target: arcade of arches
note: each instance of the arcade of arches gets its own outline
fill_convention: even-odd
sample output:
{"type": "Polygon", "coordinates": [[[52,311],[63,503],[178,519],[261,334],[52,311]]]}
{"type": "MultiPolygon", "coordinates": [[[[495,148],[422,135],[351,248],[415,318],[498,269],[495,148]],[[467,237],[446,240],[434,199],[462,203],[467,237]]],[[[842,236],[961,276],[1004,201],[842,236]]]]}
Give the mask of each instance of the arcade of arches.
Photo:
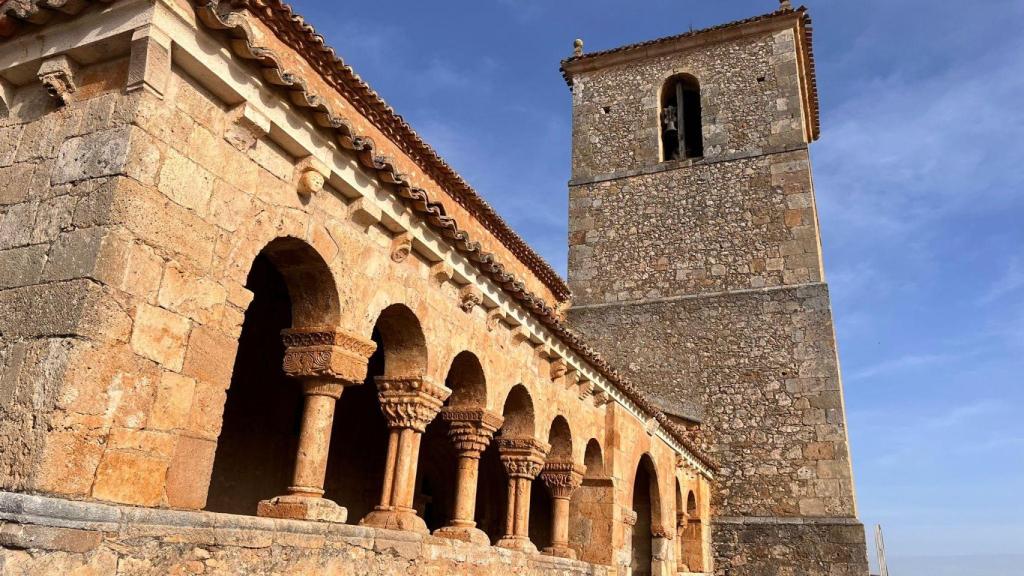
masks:
{"type": "MultiPolygon", "coordinates": [[[[702,515],[693,496],[707,485],[673,460],[663,471],[678,487],[685,484],[690,498],[685,509],[674,499],[675,511],[663,509],[658,469],[648,451],[641,454],[632,474],[615,474],[616,461],[631,451],[606,452],[615,439],[600,419],[571,421],[566,415],[542,416],[536,403],[551,394],[517,382],[503,388],[492,381],[476,351],[461,350],[450,359],[442,380],[430,374],[431,343],[417,314],[404,303],[387,304],[378,314],[367,337],[337,327],[342,314],[337,283],[328,265],[311,246],[295,238],[279,238],[269,243],[254,260],[245,282],[253,297],[244,316],[205,508],[215,512],[362,524],[366,526],[408,531],[601,564],[629,564],[636,575],[651,574],[653,565],[671,560],[663,551],[672,540],[681,543],[675,556],[680,572],[701,572],[705,552],[701,534],[702,515]],[[617,506],[620,492],[633,494],[630,507],[617,506]],[[665,519],[679,517],[677,533],[665,519]]],[[[545,383],[556,391],[560,382],[545,383]]],[[[624,416],[607,414],[606,421],[624,416]]]]}

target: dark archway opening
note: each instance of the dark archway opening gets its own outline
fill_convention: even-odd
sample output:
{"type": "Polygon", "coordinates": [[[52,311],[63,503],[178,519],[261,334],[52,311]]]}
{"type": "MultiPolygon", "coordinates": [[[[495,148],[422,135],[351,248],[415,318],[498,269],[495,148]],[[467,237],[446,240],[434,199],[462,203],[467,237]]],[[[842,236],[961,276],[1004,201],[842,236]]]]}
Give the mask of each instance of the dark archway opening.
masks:
{"type": "Polygon", "coordinates": [[[682,74],[671,78],[664,85],[661,96],[661,115],[662,157],[663,161],[703,157],[703,146],[701,96],[699,81],[691,75],[682,74]]]}
{"type": "Polygon", "coordinates": [[[637,517],[632,536],[632,558],[631,563],[633,576],[650,576],[652,572],[652,518],[653,504],[651,492],[654,479],[650,471],[646,459],[642,459],[634,479],[632,505],[637,517]]]}
{"type": "Polygon", "coordinates": [[[292,304],[285,279],[264,252],[255,259],[245,285],[255,296],[246,312],[224,410],[223,425],[216,452],[206,507],[208,511],[254,515],[259,501],[280,495],[290,482],[297,448],[303,400],[297,383],[286,377],[282,367],[284,352],[280,332],[292,324],[292,304]]]}
{"type": "Polygon", "coordinates": [[[529,538],[540,550],[552,545],[552,498],[545,482],[539,476],[532,481],[530,504],[529,529],[529,538]]]}
{"type": "Polygon", "coordinates": [[[507,477],[500,459],[496,443],[492,441],[481,455],[478,474],[478,485],[476,505],[476,517],[477,527],[487,534],[493,544],[504,535],[507,506],[507,477]]]}
{"type": "Polygon", "coordinates": [[[447,434],[448,425],[439,418],[435,418],[427,427],[422,438],[417,471],[416,494],[414,506],[431,532],[449,524],[454,506],[457,465],[457,454],[447,434]]]}

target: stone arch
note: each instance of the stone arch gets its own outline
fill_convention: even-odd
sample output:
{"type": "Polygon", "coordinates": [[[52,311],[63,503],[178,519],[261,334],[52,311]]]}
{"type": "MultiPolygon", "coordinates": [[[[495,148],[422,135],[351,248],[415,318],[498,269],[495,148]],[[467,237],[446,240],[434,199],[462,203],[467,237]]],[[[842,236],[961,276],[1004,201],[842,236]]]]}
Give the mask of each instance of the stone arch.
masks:
{"type": "Polygon", "coordinates": [[[579,559],[590,563],[609,565],[613,560],[613,531],[615,519],[615,491],[613,482],[607,469],[601,444],[596,438],[591,438],[586,445],[584,453],[584,463],[586,469],[581,487],[575,491],[570,502],[570,545],[576,551],[579,559]]]}
{"type": "Polygon", "coordinates": [[[473,353],[466,350],[456,355],[452,362],[446,377],[445,385],[453,391],[447,402],[447,405],[461,408],[485,408],[487,403],[487,390],[486,379],[482,365],[478,357],[473,353]]]}
{"type": "Polygon", "coordinates": [[[591,438],[586,445],[584,456],[584,464],[587,468],[586,472],[585,479],[592,479],[601,478],[606,475],[603,452],[600,444],[596,438],[591,438]]]}
{"type": "Polygon", "coordinates": [[[633,482],[631,498],[635,520],[631,536],[631,566],[633,576],[647,576],[657,573],[659,567],[655,561],[655,539],[663,539],[661,519],[661,497],[657,471],[653,459],[648,453],[644,453],[639,460],[633,482]]]}
{"type": "Polygon", "coordinates": [[[571,430],[567,421],[563,416],[559,415],[554,418],[549,429],[548,442],[551,447],[548,457],[548,461],[571,461],[573,457],[573,446],[571,430]]]}
{"type": "MultiPolygon", "coordinates": [[[[280,331],[287,328],[335,328],[341,312],[337,289],[333,275],[326,262],[312,246],[295,237],[279,237],[268,243],[253,259],[246,280],[246,288],[253,293],[253,299],[246,310],[224,408],[222,428],[214,456],[205,506],[206,510],[253,515],[259,502],[282,494],[290,484],[298,441],[299,423],[302,413],[302,397],[298,382],[285,376],[283,368],[284,348],[280,331]]],[[[197,387],[207,383],[195,382],[197,387]]]]}
{"type": "MultiPolygon", "coordinates": [[[[441,418],[437,418],[427,426],[422,438],[417,470],[415,506],[431,532],[449,525],[455,506],[458,463],[458,454],[452,440],[449,436],[450,424],[441,418]]],[[[462,351],[453,358],[444,383],[452,392],[445,403],[446,407],[466,413],[485,409],[487,402],[487,389],[486,378],[480,359],[472,352],[462,351]]],[[[490,469],[478,470],[478,482],[501,482],[501,478],[491,478],[490,469]]],[[[486,508],[475,507],[475,515],[487,514],[498,516],[501,511],[491,511],[486,508]]]]}
{"type": "Polygon", "coordinates": [[[701,89],[699,80],[691,74],[681,73],[669,77],[662,85],[659,96],[659,117],[661,161],[668,161],[703,157],[703,141],[701,89]]]}
{"type": "Polygon", "coordinates": [[[504,402],[502,414],[504,421],[500,433],[503,437],[514,438],[533,438],[535,431],[535,412],[532,398],[525,386],[517,384],[509,392],[504,402]]]}
{"type": "Polygon", "coordinates": [[[374,328],[374,340],[379,340],[378,349],[383,350],[384,378],[422,377],[426,374],[428,355],[425,336],[419,319],[412,310],[403,304],[393,304],[381,311],[374,328]]]}
{"type": "Polygon", "coordinates": [[[681,520],[680,532],[679,536],[681,557],[679,569],[691,572],[704,572],[703,545],[703,524],[697,499],[694,491],[689,489],[685,502],[685,511],[681,520]]]}

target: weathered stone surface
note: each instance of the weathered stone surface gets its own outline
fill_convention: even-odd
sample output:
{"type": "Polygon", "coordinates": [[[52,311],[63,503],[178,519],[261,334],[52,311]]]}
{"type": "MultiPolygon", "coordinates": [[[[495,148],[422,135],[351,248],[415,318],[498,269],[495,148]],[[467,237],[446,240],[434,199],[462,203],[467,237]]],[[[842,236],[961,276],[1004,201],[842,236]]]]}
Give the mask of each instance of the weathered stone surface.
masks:
{"type": "Polygon", "coordinates": [[[132,347],[138,354],[157,362],[172,370],[180,370],[183,364],[188,336],[191,324],[186,318],[159,307],[143,304],[137,308],[131,340],[132,347]]]}
{"type": "Polygon", "coordinates": [[[86,179],[113,175],[119,173],[124,169],[129,141],[129,128],[122,127],[68,139],[60,146],[56,171],[50,180],[56,185],[86,179]]]}

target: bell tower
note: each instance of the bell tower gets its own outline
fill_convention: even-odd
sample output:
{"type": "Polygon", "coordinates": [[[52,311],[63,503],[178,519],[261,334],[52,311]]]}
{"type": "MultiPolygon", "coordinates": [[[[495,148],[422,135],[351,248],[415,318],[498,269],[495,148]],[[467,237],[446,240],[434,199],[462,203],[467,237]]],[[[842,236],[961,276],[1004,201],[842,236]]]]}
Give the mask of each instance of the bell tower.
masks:
{"type": "Polygon", "coordinates": [[[865,535],[856,510],[840,373],[827,285],[825,281],[808,146],[820,136],[809,14],[784,2],[776,12],[703,30],[598,52],[578,51],[561,65],[573,97],[572,178],[570,182],[569,282],[575,298],[569,320],[660,407],[691,429],[722,466],[714,481],[712,536],[717,573],[734,576],[791,573],[813,576],[867,574],[865,535]]]}

